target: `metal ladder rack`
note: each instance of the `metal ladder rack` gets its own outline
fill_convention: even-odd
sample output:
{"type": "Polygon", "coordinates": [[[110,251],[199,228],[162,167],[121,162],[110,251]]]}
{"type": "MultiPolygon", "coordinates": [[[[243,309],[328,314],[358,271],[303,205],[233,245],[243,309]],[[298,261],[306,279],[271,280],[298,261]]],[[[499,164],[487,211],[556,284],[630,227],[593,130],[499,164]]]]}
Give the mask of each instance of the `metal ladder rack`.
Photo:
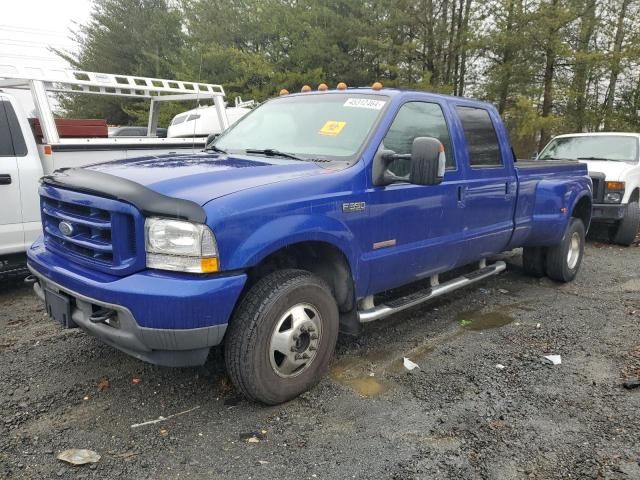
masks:
{"type": "Polygon", "coordinates": [[[222,129],[228,128],[228,120],[226,115],[224,99],[225,93],[221,85],[196,82],[191,82],[127,75],[110,74],[69,69],[54,69],[0,64],[0,87],[30,90],[39,117],[45,143],[59,143],[59,137],[47,93],[87,94],[125,97],[151,100],[147,135],[155,136],[157,127],[160,102],[175,101],[195,101],[207,99],[213,99],[222,129]]]}

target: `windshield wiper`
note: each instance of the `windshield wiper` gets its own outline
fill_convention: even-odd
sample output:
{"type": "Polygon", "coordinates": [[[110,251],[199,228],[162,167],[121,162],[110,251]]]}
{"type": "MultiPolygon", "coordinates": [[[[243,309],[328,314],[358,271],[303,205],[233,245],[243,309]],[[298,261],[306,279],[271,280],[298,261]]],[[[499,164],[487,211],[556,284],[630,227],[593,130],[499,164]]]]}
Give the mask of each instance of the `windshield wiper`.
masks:
{"type": "Polygon", "coordinates": [[[610,158],[598,157],[590,156],[592,157],[578,157],[578,160],[592,160],[611,161],[618,161],[610,158]]]}
{"type": "Polygon", "coordinates": [[[228,152],[214,145],[210,145],[205,148],[205,151],[214,151],[218,153],[225,154],[229,153],[228,152]]]}
{"type": "Polygon", "coordinates": [[[269,149],[246,149],[244,153],[251,154],[258,154],[267,156],[272,157],[279,157],[291,159],[301,161],[307,161],[303,158],[299,157],[295,155],[280,151],[276,149],[272,149],[268,148],[269,149]]]}

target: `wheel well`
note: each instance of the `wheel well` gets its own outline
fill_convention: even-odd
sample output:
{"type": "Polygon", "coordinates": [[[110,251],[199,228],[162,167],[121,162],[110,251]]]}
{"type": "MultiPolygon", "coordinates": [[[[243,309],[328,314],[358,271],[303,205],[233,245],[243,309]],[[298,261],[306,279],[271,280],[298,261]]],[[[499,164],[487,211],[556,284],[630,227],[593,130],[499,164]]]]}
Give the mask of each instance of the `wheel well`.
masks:
{"type": "Polygon", "coordinates": [[[269,255],[248,271],[248,283],[246,289],[250,287],[261,278],[274,271],[289,268],[296,268],[310,271],[324,280],[329,286],[341,312],[351,311],[355,306],[355,294],[353,278],[349,263],[342,251],[333,245],[325,242],[311,241],[289,245],[269,255]]]}
{"type": "Polygon", "coordinates": [[[630,197],[630,201],[637,200],[639,200],[640,198],[640,189],[636,188],[632,193],[630,197]]]}
{"type": "Polygon", "coordinates": [[[592,207],[591,200],[585,196],[578,201],[574,208],[572,212],[572,217],[581,219],[586,229],[588,229],[590,223],[592,212],[592,207]]]}

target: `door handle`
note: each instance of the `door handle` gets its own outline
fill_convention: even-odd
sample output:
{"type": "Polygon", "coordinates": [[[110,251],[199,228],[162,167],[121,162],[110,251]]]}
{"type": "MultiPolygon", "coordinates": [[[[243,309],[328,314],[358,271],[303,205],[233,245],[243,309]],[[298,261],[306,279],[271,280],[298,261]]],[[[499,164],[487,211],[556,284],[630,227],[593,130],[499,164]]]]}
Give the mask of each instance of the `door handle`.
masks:
{"type": "Polygon", "coordinates": [[[12,179],[10,174],[0,174],[0,185],[8,185],[12,183],[12,179]]]}
{"type": "Polygon", "coordinates": [[[464,185],[458,185],[457,190],[457,202],[459,207],[463,207],[465,204],[465,200],[466,188],[468,188],[464,185]]]}
{"type": "Polygon", "coordinates": [[[505,181],[505,199],[509,200],[513,197],[512,186],[511,182],[507,181],[506,183],[505,181]]]}

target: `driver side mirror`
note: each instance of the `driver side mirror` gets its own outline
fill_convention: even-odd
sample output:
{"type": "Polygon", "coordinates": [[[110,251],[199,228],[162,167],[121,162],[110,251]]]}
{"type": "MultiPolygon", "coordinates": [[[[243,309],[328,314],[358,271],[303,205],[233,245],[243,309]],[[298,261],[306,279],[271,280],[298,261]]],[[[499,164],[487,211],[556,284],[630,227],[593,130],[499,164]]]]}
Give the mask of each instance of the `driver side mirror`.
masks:
{"type": "Polygon", "coordinates": [[[409,178],[409,183],[420,185],[436,185],[441,183],[444,177],[446,165],[446,161],[444,153],[444,148],[441,142],[435,138],[431,137],[419,137],[414,139],[412,146],[411,160],[409,178]]]}
{"type": "Polygon", "coordinates": [[[416,137],[412,143],[412,154],[398,154],[390,150],[380,150],[377,154],[373,164],[373,184],[383,186],[398,182],[407,182],[418,185],[436,185],[442,182],[446,166],[446,159],[444,155],[444,147],[440,141],[432,137],[416,137]],[[409,175],[400,176],[389,170],[390,165],[397,160],[409,160],[409,175]]]}

